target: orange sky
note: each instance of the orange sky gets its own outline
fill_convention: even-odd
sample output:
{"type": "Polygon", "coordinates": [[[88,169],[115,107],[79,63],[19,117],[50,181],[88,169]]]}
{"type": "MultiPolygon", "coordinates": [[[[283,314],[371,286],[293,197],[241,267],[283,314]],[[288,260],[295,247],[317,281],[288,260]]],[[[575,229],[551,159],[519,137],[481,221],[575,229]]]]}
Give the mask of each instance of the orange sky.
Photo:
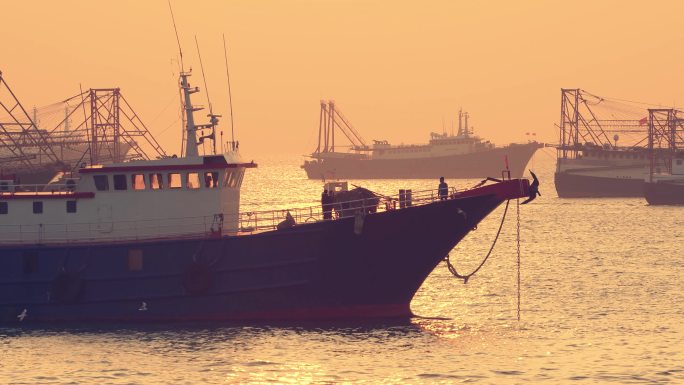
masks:
{"type": "MultiPolygon", "coordinates": [[[[190,1],[174,0],[173,5],[187,67],[194,67],[193,85],[203,86],[193,38],[198,35],[214,110],[227,116],[227,94],[221,33],[228,38],[236,129],[243,154],[256,159],[273,154],[305,154],[315,149],[320,99],[333,99],[366,140],[387,139],[394,144],[425,142],[431,131],[441,131],[443,118],[449,127],[460,107],[469,112],[477,133],[499,144],[526,140],[525,132],[535,132],[540,140],[556,143],[561,87],[582,88],[599,95],[670,105],[684,105],[684,89],[681,85],[684,29],[679,28],[684,2],[666,1],[448,1],[298,0],[190,1]]],[[[180,152],[177,82],[177,47],[166,0],[106,1],[76,0],[49,1],[5,0],[0,5],[0,70],[27,108],[46,105],[79,93],[79,83],[85,88],[119,87],[153,133],[171,154],[180,152]]],[[[222,128],[229,133],[229,119],[222,119],[222,128]]],[[[207,105],[204,92],[194,102],[207,105]]]]}

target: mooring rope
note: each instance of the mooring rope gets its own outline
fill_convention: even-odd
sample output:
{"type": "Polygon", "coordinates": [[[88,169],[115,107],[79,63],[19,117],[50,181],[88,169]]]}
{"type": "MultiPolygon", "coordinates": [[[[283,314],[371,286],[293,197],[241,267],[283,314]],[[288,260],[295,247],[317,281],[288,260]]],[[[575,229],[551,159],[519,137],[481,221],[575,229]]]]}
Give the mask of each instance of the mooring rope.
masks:
{"type": "Polygon", "coordinates": [[[487,254],[483,260],[478,267],[469,274],[465,275],[459,274],[454,266],[450,262],[450,258],[449,254],[443,259],[447,262],[447,267],[454,277],[464,280],[464,284],[467,284],[469,278],[478,272],[484,265],[490,256],[496,244],[501,232],[506,216],[510,201],[507,200],[504,212],[502,217],[501,222],[495,237],[491,246],[487,254]]]}

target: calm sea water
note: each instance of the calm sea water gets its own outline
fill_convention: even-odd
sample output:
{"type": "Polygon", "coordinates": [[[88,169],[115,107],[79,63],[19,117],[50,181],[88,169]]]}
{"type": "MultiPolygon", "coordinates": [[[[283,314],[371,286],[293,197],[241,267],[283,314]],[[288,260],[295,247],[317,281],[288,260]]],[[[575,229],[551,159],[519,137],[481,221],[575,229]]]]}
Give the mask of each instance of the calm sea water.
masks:
{"type": "MultiPolygon", "coordinates": [[[[0,329],[0,384],[96,384],[351,383],[479,383],[484,384],[557,383],[684,384],[684,207],[650,207],[641,199],[557,199],[553,185],[554,158],[548,150],[538,152],[529,166],[540,176],[542,197],[530,205],[521,206],[521,320],[517,321],[516,209],[512,204],[500,241],[486,266],[466,285],[451,276],[444,265],[438,267],[426,281],[411,305],[419,317],[403,323],[361,322],[342,324],[275,325],[264,324],[244,326],[196,325],[185,327],[38,329],[0,329]]],[[[323,184],[307,180],[299,166],[301,158],[261,159],[259,169],[249,171],[243,186],[243,206],[245,210],[305,205],[318,199],[323,184]]],[[[501,207],[450,254],[464,273],[478,265],[491,244],[503,211],[501,207]]],[[[438,181],[353,181],[381,193],[396,193],[399,188],[436,188],[438,181]]],[[[451,186],[469,186],[473,181],[451,181],[451,186]]]]}

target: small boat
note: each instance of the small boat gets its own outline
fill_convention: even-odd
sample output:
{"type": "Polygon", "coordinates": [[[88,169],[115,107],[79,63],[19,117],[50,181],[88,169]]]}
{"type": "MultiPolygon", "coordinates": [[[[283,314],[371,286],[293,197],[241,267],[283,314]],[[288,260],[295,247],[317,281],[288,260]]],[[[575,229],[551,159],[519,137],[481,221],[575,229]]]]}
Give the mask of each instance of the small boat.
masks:
{"type": "Polygon", "coordinates": [[[502,169],[507,167],[513,177],[522,177],[526,166],[537,150],[545,146],[535,141],[524,143],[514,143],[500,147],[473,134],[472,127],[468,127],[468,112],[459,113],[459,124],[458,133],[454,135],[433,132],[428,143],[411,145],[391,145],[387,140],[374,140],[370,147],[339,110],[332,101],[327,104],[322,101],[318,147],[301,167],[305,170],[309,179],[436,179],[440,177],[453,178],[479,178],[483,176],[499,175],[502,169]],[[351,152],[340,152],[340,146],[335,146],[335,135],[339,137],[341,132],[351,143],[351,152]]]}
{"type": "Polygon", "coordinates": [[[561,103],[559,129],[559,142],[557,146],[557,164],[554,180],[558,196],[562,198],[588,198],[639,197],[643,196],[643,180],[648,175],[649,165],[649,155],[645,146],[648,123],[648,118],[641,118],[645,112],[641,106],[634,106],[619,100],[593,95],[582,89],[561,89],[561,103]],[[620,141],[620,133],[625,137],[620,141]]]}
{"type": "MultiPolygon", "coordinates": [[[[397,197],[370,197],[332,202],[330,207],[319,205],[287,210],[240,212],[240,191],[245,172],[258,164],[244,161],[232,140],[220,153],[198,154],[197,132],[202,128],[213,130],[218,121],[213,115],[210,124],[195,126],[190,96],[198,90],[188,84],[189,73],[183,72],[180,79],[187,114],[186,155],[179,157],[87,165],[59,184],[22,186],[7,180],[0,194],[0,324],[125,322],[132,323],[156,322],[336,319],[362,317],[410,317],[410,301],[428,275],[456,245],[502,202],[530,195],[530,185],[527,179],[508,179],[462,191],[451,189],[447,196],[436,191],[404,192],[399,207],[397,197]]],[[[340,185],[327,185],[331,192],[340,185]]]]}

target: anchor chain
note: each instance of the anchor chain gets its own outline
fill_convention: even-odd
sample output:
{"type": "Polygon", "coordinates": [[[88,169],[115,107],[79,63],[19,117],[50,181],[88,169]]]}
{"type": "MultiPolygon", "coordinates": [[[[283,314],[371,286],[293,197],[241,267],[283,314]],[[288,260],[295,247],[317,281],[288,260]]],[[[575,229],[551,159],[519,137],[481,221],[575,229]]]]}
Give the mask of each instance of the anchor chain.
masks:
{"type": "Polygon", "coordinates": [[[454,277],[464,280],[464,284],[467,284],[469,278],[478,272],[484,265],[490,256],[496,244],[501,232],[507,213],[510,201],[507,200],[504,212],[502,217],[501,222],[495,237],[491,246],[487,254],[483,260],[477,268],[467,275],[463,275],[459,274],[455,267],[451,263],[449,253],[444,259],[447,264],[448,269],[454,277]]]}
{"type": "Polygon", "coordinates": [[[517,228],[516,238],[517,244],[517,318],[519,322],[521,318],[520,316],[521,306],[521,262],[520,239],[520,233],[521,235],[520,226],[520,204],[519,199],[516,199],[517,228]]]}

